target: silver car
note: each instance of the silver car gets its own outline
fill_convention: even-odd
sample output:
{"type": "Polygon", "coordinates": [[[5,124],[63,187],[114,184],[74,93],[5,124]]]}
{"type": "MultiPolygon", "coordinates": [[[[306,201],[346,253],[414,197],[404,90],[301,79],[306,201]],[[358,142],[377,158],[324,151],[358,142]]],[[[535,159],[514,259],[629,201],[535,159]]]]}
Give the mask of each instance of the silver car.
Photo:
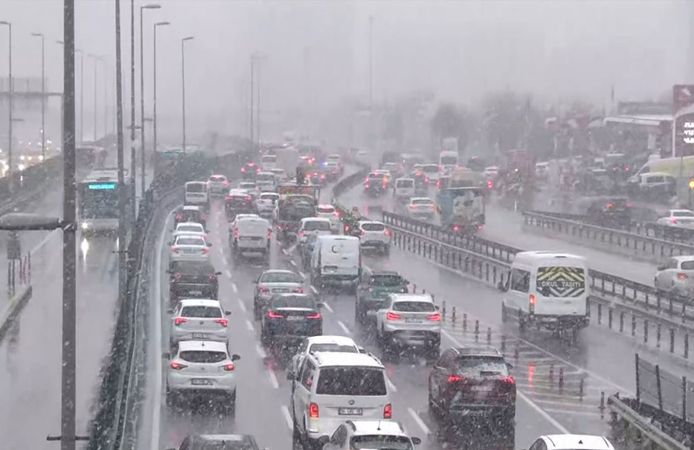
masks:
{"type": "Polygon", "coordinates": [[[172,346],[180,341],[187,340],[216,340],[226,342],[228,335],[228,321],[227,317],[231,312],[223,310],[218,300],[204,299],[184,299],[178,302],[176,307],[172,312],[170,338],[170,342],[172,346]]]}
{"type": "Polygon", "coordinates": [[[195,235],[179,235],[171,242],[170,253],[170,263],[177,261],[207,261],[209,258],[209,247],[211,247],[211,243],[208,243],[205,238],[195,235]]]}
{"type": "Polygon", "coordinates": [[[657,288],[685,296],[690,295],[694,295],[694,256],[676,256],[668,259],[665,263],[658,266],[653,285],[657,288]]]}
{"type": "Polygon", "coordinates": [[[298,274],[288,270],[274,270],[264,271],[255,282],[254,297],[254,316],[256,320],[260,320],[263,309],[268,303],[270,299],[274,294],[287,293],[304,293],[303,280],[298,274]]]}
{"type": "Polygon", "coordinates": [[[166,394],[167,405],[173,406],[184,394],[197,395],[211,394],[222,397],[224,405],[233,413],[235,409],[236,392],[237,382],[235,372],[235,361],[239,360],[240,356],[235,354],[229,355],[226,342],[194,340],[195,341],[180,341],[175,352],[171,357],[167,371],[166,394]]]}
{"type": "Polygon", "coordinates": [[[376,314],[377,325],[377,339],[384,353],[388,353],[394,348],[400,348],[421,347],[427,349],[428,356],[438,358],[441,334],[441,325],[442,317],[430,294],[390,294],[383,308],[378,310],[376,314]]]}

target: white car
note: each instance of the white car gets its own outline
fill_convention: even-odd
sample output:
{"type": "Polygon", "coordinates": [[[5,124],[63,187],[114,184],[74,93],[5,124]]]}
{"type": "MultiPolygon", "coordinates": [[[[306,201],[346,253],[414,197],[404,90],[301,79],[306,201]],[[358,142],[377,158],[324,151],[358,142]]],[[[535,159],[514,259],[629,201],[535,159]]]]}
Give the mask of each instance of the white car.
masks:
{"type": "Polygon", "coordinates": [[[310,235],[319,236],[332,234],[332,223],[328,218],[312,217],[311,217],[301,219],[300,226],[297,234],[299,243],[304,244],[306,243],[310,235]]]}
{"type": "Polygon", "coordinates": [[[559,435],[547,435],[541,436],[535,440],[533,444],[529,447],[529,450],[614,450],[613,446],[609,440],[603,436],[567,434],[559,435]]]}
{"type": "Polygon", "coordinates": [[[345,336],[326,335],[306,337],[299,346],[296,354],[292,357],[292,361],[289,370],[295,375],[304,357],[308,354],[319,352],[333,352],[356,353],[364,353],[365,351],[362,347],[358,346],[353,339],[345,336]]]}
{"type": "Polygon", "coordinates": [[[249,219],[257,219],[262,217],[258,214],[252,213],[247,214],[237,214],[233,220],[229,224],[229,236],[230,240],[233,239],[233,235],[236,231],[239,223],[244,220],[249,219]]]}
{"type": "Polygon", "coordinates": [[[690,210],[682,209],[674,209],[668,211],[667,215],[656,220],[656,224],[685,228],[690,228],[694,229],[694,212],[690,210]]]}
{"type": "Polygon", "coordinates": [[[207,207],[209,203],[208,188],[208,183],[201,181],[191,181],[184,184],[184,205],[195,205],[207,207]]]}
{"type": "Polygon", "coordinates": [[[215,340],[227,342],[228,332],[228,320],[225,316],[229,316],[231,312],[223,310],[219,301],[210,299],[184,299],[179,301],[172,313],[170,336],[170,342],[172,346],[178,342],[186,340],[215,340]]]}
{"type": "Polygon", "coordinates": [[[408,213],[409,216],[415,219],[426,219],[430,220],[434,218],[436,214],[436,206],[435,202],[431,199],[427,197],[412,197],[407,207],[408,213]]]}
{"type": "Polygon", "coordinates": [[[179,235],[171,242],[170,253],[170,263],[177,261],[192,261],[196,260],[201,261],[207,261],[209,258],[209,248],[212,244],[207,242],[205,238],[195,235],[179,235]]]}
{"type": "Polygon", "coordinates": [[[431,358],[438,358],[441,338],[441,327],[442,317],[430,294],[390,294],[383,307],[376,312],[376,325],[377,339],[384,353],[388,353],[393,349],[423,347],[431,358]]]}
{"type": "Polygon", "coordinates": [[[222,403],[233,416],[235,410],[236,394],[237,385],[234,362],[241,358],[236,354],[229,355],[226,342],[194,340],[196,341],[182,341],[178,343],[175,353],[171,356],[167,372],[166,389],[166,397],[167,405],[174,406],[183,394],[199,395],[210,394],[221,397],[222,403]]]}
{"type": "Polygon", "coordinates": [[[244,190],[249,193],[256,192],[258,189],[258,187],[254,181],[240,181],[237,188],[241,190],[244,190]]]}
{"type": "Polygon", "coordinates": [[[202,224],[195,222],[182,222],[177,224],[175,229],[172,235],[174,239],[181,235],[193,235],[202,237],[207,239],[207,234],[202,224]]]}
{"type": "Polygon", "coordinates": [[[224,195],[229,188],[229,182],[226,176],[217,174],[214,174],[209,177],[208,182],[208,190],[211,195],[224,195]]]}
{"type": "Polygon", "coordinates": [[[438,164],[422,164],[421,171],[428,177],[430,184],[436,184],[436,183],[440,177],[440,169],[438,164]]]}
{"type": "Polygon", "coordinates": [[[340,216],[338,212],[334,206],[329,204],[320,204],[316,209],[316,217],[323,218],[330,220],[331,224],[332,231],[335,233],[339,230],[341,221],[340,216]]]}
{"type": "Polygon", "coordinates": [[[304,293],[303,283],[303,279],[297,274],[289,270],[275,269],[271,269],[263,272],[255,282],[254,297],[254,319],[260,320],[263,308],[267,305],[271,297],[276,294],[289,293],[304,293]]]}
{"type": "Polygon", "coordinates": [[[498,176],[499,170],[500,169],[496,166],[489,166],[484,169],[483,174],[487,179],[494,179],[498,176]]]}
{"type": "Polygon", "coordinates": [[[275,175],[272,172],[266,171],[262,171],[257,174],[255,182],[257,189],[261,192],[275,191],[277,182],[275,175]]]}
{"type": "Polygon", "coordinates": [[[359,221],[359,234],[360,246],[363,248],[372,248],[380,250],[387,255],[389,254],[392,237],[392,233],[382,222],[362,220],[363,221],[359,221]]]}
{"type": "Polygon", "coordinates": [[[256,207],[259,216],[266,218],[272,218],[274,210],[279,199],[279,194],[275,192],[262,192],[259,197],[256,201],[256,207]]]}
{"type": "Polygon", "coordinates": [[[673,292],[685,296],[694,294],[694,256],[677,256],[669,258],[664,264],[658,266],[653,285],[657,288],[673,292]]]}
{"type": "Polygon", "coordinates": [[[421,444],[421,439],[417,437],[409,437],[405,431],[403,425],[397,421],[363,420],[348,420],[339,427],[330,438],[322,438],[324,443],[322,450],[380,449],[414,450],[414,446],[421,444]]]}
{"type": "Polygon", "coordinates": [[[394,189],[393,194],[396,200],[403,203],[409,201],[409,199],[415,195],[415,178],[399,178],[395,180],[393,189],[394,189]]]}

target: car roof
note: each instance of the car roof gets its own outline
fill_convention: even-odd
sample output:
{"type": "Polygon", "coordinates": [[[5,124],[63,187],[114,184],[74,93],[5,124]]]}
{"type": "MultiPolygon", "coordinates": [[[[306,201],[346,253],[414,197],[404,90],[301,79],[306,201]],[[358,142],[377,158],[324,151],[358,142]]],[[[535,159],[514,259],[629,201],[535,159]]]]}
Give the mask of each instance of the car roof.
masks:
{"type": "Polygon", "coordinates": [[[319,203],[318,208],[331,208],[335,209],[334,205],[328,204],[320,204],[319,203]]]}
{"type": "Polygon", "coordinates": [[[349,426],[350,424],[354,435],[372,435],[376,434],[381,435],[390,435],[407,436],[401,423],[393,420],[351,420],[346,422],[349,426]]]}
{"type": "Polygon", "coordinates": [[[411,197],[410,199],[410,203],[411,202],[419,200],[428,200],[433,202],[433,199],[432,199],[428,197],[411,197]]]}
{"type": "Polygon", "coordinates": [[[184,211],[200,211],[200,207],[199,206],[191,205],[184,205],[182,209],[184,211]]]}
{"type": "Polygon", "coordinates": [[[198,234],[179,234],[175,236],[175,241],[178,241],[178,239],[195,239],[200,240],[204,242],[205,238],[202,236],[198,234]]]}
{"type": "Polygon", "coordinates": [[[284,269],[270,269],[262,272],[261,276],[272,273],[292,274],[296,274],[295,272],[290,270],[284,269]]]}
{"type": "Polygon", "coordinates": [[[464,346],[456,347],[452,348],[457,352],[459,356],[475,356],[492,357],[496,357],[503,358],[503,354],[498,351],[495,347],[486,345],[466,345],[464,346]]]}
{"type": "Polygon", "coordinates": [[[224,351],[226,354],[227,350],[226,343],[219,341],[197,340],[191,340],[189,341],[180,341],[178,344],[179,352],[184,351],[224,351]]]}
{"type": "Polygon", "coordinates": [[[672,256],[671,258],[676,260],[679,262],[691,261],[694,260],[694,255],[681,255],[677,256],[672,256]]]}
{"type": "Polygon", "coordinates": [[[397,271],[381,270],[376,270],[372,272],[371,271],[370,276],[401,276],[397,271]]]}
{"type": "Polygon", "coordinates": [[[301,223],[312,221],[325,222],[330,223],[330,219],[323,217],[306,217],[308,218],[303,218],[301,219],[301,223]]]}
{"type": "Polygon", "coordinates": [[[384,369],[383,365],[375,356],[367,354],[359,353],[331,352],[319,352],[312,355],[315,359],[319,367],[350,366],[370,367],[384,369]]]}
{"type": "Polygon", "coordinates": [[[204,227],[199,222],[195,222],[189,221],[187,222],[180,222],[176,225],[176,229],[177,228],[181,226],[195,226],[200,228],[204,227]]]}
{"type": "Polygon", "coordinates": [[[575,450],[583,448],[588,450],[613,450],[614,448],[610,442],[604,436],[567,434],[547,435],[542,437],[550,450],[570,449],[575,450]]]}
{"type": "Polygon", "coordinates": [[[307,339],[309,345],[318,344],[328,344],[347,345],[351,345],[358,346],[352,338],[344,336],[332,335],[322,335],[309,337],[307,339]]]}
{"type": "Polygon", "coordinates": [[[186,187],[187,185],[200,184],[205,184],[206,186],[206,181],[190,181],[185,183],[186,187]]]}
{"type": "Polygon", "coordinates": [[[376,224],[385,225],[384,223],[380,221],[372,220],[364,219],[366,220],[359,220],[359,223],[362,224],[376,224]]]}
{"type": "Polygon", "coordinates": [[[221,305],[218,300],[208,299],[194,299],[183,299],[178,302],[184,307],[187,306],[199,306],[220,307],[221,309],[221,305]]]}
{"type": "Polygon", "coordinates": [[[405,302],[403,301],[412,302],[433,303],[434,301],[430,294],[400,294],[394,293],[390,294],[394,302],[405,302]]]}
{"type": "Polygon", "coordinates": [[[216,177],[221,177],[228,178],[224,175],[222,174],[213,174],[209,176],[211,177],[209,178],[216,177]]]}

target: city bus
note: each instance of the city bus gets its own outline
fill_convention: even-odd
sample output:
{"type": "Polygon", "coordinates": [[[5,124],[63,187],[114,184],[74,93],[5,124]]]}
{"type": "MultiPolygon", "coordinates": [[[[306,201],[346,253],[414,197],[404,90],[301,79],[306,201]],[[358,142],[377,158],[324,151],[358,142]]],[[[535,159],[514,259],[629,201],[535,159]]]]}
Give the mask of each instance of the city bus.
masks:
{"type": "Polygon", "coordinates": [[[131,187],[128,181],[127,173],[123,175],[126,182],[123,187],[126,191],[126,200],[125,217],[119,216],[119,199],[120,187],[118,181],[118,170],[113,168],[93,170],[85,178],[79,182],[77,187],[78,217],[79,226],[83,234],[91,235],[98,234],[115,234],[118,229],[120,218],[129,223],[131,218],[131,187]]]}

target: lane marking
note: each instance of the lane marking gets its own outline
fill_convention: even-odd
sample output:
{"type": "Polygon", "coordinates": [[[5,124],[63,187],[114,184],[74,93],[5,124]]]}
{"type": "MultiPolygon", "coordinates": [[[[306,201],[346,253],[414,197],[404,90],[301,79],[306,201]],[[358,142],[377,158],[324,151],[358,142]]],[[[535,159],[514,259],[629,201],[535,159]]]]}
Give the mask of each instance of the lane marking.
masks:
{"type": "Polygon", "coordinates": [[[234,293],[238,293],[238,288],[236,284],[237,283],[231,283],[231,286],[234,293]]]}
{"type": "Polygon", "coordinates": [[[408,412],[411,416],[413,419],[426,435],[430,435],[431,433],[430,429],[427,426],[421,418],[413,408],[409,407],[408,408],[408,412]]]}
{"type": "MultiPolygon", "coordinates": [[[[564,434],[570,434],[567,428],[566,428],[559,422],[551,416],[532,400],[519,389],[518,388],[517,393],[518,397],[520,398],[559,431],[564,434]]],[[[442,334],[452,342],[455,346],[460,347],[464,346],[460,342],[448,333],[448,331],[442,328],[442,334]]]]}
{"type": "Polygon", "coordinates": [[[338,320],[337,322],[341,329],[347,334],[351,334],[351,332],[349,329],[342,321],[338,320]]]}
{"type": "Polygon", "coordinates": [[[300,271],[298,272],[299,274],[302,278],[303,279],[305,280],[306,278],[306,274],[304,272],[300,271]]]}
{"type": "Polygon", "coordinates": [[[262,359],[266,358],[267,355],[265,351],[259,343],[256,343],[256,351],[257,353],[260,357],[262,359]]]}
{"type": "Polygon", "coordinates": [[[327,302],[323,302],[324,307],[325,307],[329,312],[334,313],[333,309],[331,307],[327,302]]]}
{"type": "Polygon", "coordinates": [[[286,405],[282,405],[281,407],[281,411],[289,430],[293,430],[293,421],[291,415],[287,406],[286,405]]]}
{"type": "Polygon", "coordinates": [[[267,371],[268,376],[271,384],[274,389],[279,389],[279,385],[278,380],[273,370],[268,368],[267,371]]]}
{"type": "Polygon", "coordinates": [[[395,392],[397,392],[397,389],[395,385],[387,375],[385,378],[385,379],[390,391],[395,392]]]}
{"type": "Polygon", "coordinates": [[[289,263],[292,266],[296,268],[297,266],[296,262],[294,260],[290,260],[289,263]]]}
{"type": "Polygon", "coordinates": [[[229,265],[226,256],[223,255],[222,257],[224,265],[227,266],[229,265]]]}
{"type": "Polygon", "coordinates": [[[238,302],[239,306],[241,310],[245,313],[247,312],[246,306],[245,305],[241,299],[239,297],[238,302]]]}
{"type": "Polygon", "coordinates": [[[255,330],[253,324],[249,321],[251,320],[246,319],[245,324],[246,322],[246,326],[249,331],[254,332],[255,330]]]}
{"type": "Polygon", "coordinates": [[[232,277],[231,271],[227,269],[225,272],[226,275],[230,280],[232,277]]]}
{"type": "Polygon", "coordinates": [[[310,288],[312,292],[316,295],[318,295],[318,292],[316,288],[314,287],[316,286],[311,285],[310,288]]]}

